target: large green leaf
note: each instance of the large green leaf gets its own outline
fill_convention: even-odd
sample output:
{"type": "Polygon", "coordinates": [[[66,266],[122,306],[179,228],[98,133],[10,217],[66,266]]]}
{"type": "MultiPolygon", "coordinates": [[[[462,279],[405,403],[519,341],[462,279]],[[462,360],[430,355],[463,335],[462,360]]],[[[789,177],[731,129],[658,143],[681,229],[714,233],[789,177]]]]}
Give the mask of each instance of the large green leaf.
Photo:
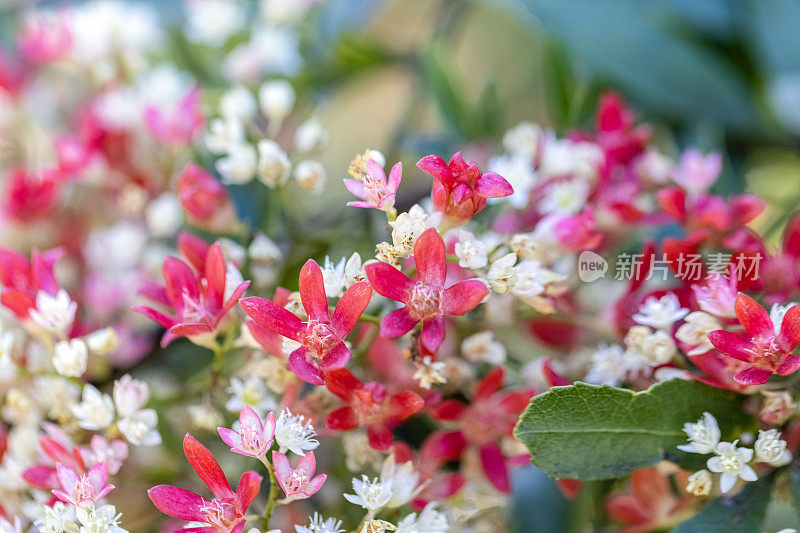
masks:
{"type": "Polygon", "coordinates": [[[636,0],[517,0],[536,22],[536,30],[544,30],[562,41],[570,52],[598,79],[620,87],[640,104],[660,113],[688,121],[707,120],[741,132],[758,123],[750,89],[742,73],[710,47],[704,47],[668,31],[670,25],[680,21],[681,15],[667,3],[636,0]]]}
{"type": "Polygon", "coordinates": [[[514,435],[529,448],[533,463],[553,478],[605,479],[621,477],[638,468],[650,466],[665,459],[695,467],[702,456],[680,452],[676,447],[687,442],[682,429],[684,423],[696,421],[706,410],[716,417],[724,433],[730,434],[748,424],[749,418],[741,411],[741,396],[694,381],[676,379],[655,385],[646,391],[635,393],[629,390],[606,386],[599,386],[578,382],[570,386],[558,387],[533,398],[517,424],[514,435]]]}
{"type": "Polygon", "coordinates": [[[733,497],[720,497],[705,505],[698,514],[673,529],[671,533],[705,533],[711,531],[723,531],[727,533],[749,533],[763,531],[763,526],[774,480],[774,475],[770,475],[752,483],[748,483],[742,491],[733,497]]]}

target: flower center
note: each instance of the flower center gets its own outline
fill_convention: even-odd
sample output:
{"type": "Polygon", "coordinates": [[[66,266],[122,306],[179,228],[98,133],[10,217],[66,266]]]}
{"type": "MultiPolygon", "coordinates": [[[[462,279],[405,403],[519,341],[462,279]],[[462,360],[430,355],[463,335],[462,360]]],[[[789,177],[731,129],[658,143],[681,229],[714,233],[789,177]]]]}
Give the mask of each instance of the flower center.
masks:
{"type": "Polygon", "coordinates": [[[340,342],[331,330],[328,324],[316,322],[310,319],[307,325],[306,332],[303,343],[315,356],[320,357],[326,354],[335,346],[340,342]]]}
{"type": "Polygon", "coordinates": [[[309,478],[307,474],[301,470],[295,470],[284,480],[284,484],[288,490],[289,493],[297,493],[302,491],[309,480],[309,478]]]}
{"type": "Polygon", "coordinates": [[[261,453],[266,444],[261,433],[250,427],[241,428],[240,436],[241,435],[243,449],[248,452],[257,455],[261,453]]]}
{"type": "Polygon", "coordinates": [[[187,290],[185,288],[182,294],[183,308],[181,311],[182,318],[186,321],[194,323],[205,323],[211,325],[213,324],[213,319],[212,315],[209,311],[204,296],[201,294],[197,300],[190,297],[187,290]]]}
{"type": "Polygon", "coordinates": [[[420,284],[416,284],[412,290],[407,306],[414,317],[422,320],[434,316],[442,314],[441,309],[441,305],[442,289],[428,285],[420,284]]]}
{"type": "Polygon", "coordinates": [[[215,499],[210,502],[203,505],[201,511],[205,516],[206,523],[222,528],[229,528],[236,519],[234,506],[230,502],[223,500],[215,499]]]}
{"type": "Polygon", "coordinates": [[[363,179],[363,183],[365,194],[365,201],[372,205],[379,206],[382,201],[388,194],[385,184],[379,180],[375,179],[366,174],[363,179]]]}
{"type": "Polygon", "coordinates": [[[742,461],[735,455],[729,455],[721,458],[721,463],[722,467],[725,472],[733,473],[737,473],[742,467],[742,461]]]}

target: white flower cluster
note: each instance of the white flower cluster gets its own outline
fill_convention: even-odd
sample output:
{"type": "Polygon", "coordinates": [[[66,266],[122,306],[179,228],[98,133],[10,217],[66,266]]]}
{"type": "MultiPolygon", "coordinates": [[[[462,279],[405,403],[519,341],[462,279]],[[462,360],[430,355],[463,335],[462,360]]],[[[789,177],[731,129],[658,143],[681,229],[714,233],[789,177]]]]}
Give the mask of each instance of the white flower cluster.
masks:
{"type": "Polygon", "coordinates": [[[161,443],[161,437],[156,428],[158,417],[155,410],[144,408],[149,399],[149,388],[146,382],[134,379],[129,375],[125,375],[114,383],[113,392],[113,399],[90,384],[83,385],[82,401],[72,407],[72,412],[76,418],[80,427],[92,431],[109,428],[117,419],[117,428],[130,443],[139,446],[153,446],[161,443]]]}
{"type": "MultiPolygon", "coordinates": [[[[291,175],[303,189],[318,193],[324,185],[326,178],[325,169],[319,162],[305,159],[297,163],[292,174],[292,163],[286,151],[271,137],[279,131],[294,107],[296,97],[293,87],[286,80],[266,81],[258,90],[258,100],[245,85],[235,86],[223,94],[219,103],[219,112],[221,116],[210,120],[205,138],[206,147],[211,153],[222,156],[216,163],[216,168],[226,184],[246,184],[256,177],[269,188],[276,188],[286,184],[291,175]],[[258,140],[254,146],[247,135],[258,140]]],[[[301,156],[318,150],[327,141],[327,134],[317,119],[311,118],[296,129],[294,140],[293,153],[301,156]]]]}
{"type": "Polygon", "coordinates": [[[34,523],[38,530],[44,532],[75,533],[128,533],[119,525],[121,516],[113,505],[104,505],[97,507],[84,508],[66,504],[57,501],[52,507],[46,505],[42,507],[42,516],[36,519],[34,523]]]}
{"type": "Polygon", "coordinates": [[[707,470],[698,471],[691,476],[686,490],[696,495],[706,495],[710,493],[713,483],[711,472],[720,474],[720,492],[724,494],[730,491],[739,479],[746,481],[754,481],[758,478],[755,471],[750,465],[751,461],[777,466],[788,464],[791,460],[791,454],[786,448],[787,444],[776,429],[760,430],[752,449],[737,446],[739,440],[728,442],[721,441],[721,432],[715,417],[706,411],[697,422],[685,424],[684,431],[688,436],[689,444],[677,447],[685,452],[703,454],[716,454],[707,460],[707,470]]]}

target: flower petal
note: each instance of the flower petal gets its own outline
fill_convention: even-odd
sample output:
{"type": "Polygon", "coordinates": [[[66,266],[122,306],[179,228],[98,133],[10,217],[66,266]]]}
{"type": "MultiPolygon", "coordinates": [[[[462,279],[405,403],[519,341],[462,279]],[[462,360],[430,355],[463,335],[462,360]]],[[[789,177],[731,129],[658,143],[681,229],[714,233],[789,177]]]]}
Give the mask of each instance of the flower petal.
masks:
{"type": "Polygon", "coordinates": [[[309,318],[327,322],[329,318],[328,305],[324,285],[324,281],[322,271],[317,263],[313,260],[309,259],[304,265],[301,270],[299,278],[299,290],[303,306],[309,318]]]}
{"type": "Polygon", "coordinates": [[[487,478],[495,488],[502,492],[510,492],[510,483],[508,471],[504,457],[498,444],[492,442],[481,447],[479,451],[480,459],[482,468],[487,478]]]}
{"type": "Polygon", "coordinates": [[[434,155],[428,155],[417,162],[417,168],[431,175],[434,179],[439,181],[446,185],[450,185],[453,180],[453,175],[447,164],[441,157],[434,155]]]}
{"type": "Polygon", "coordinates": [[[477,185],[476,189],[478,194],[486,198],[497,198],[509,196],[513,194],[513,188],[507,180],[495,172],[487,172],[480,177],[477,181],[477,185]]]}
{"type": "Polygon", "coordinates": [[[414,250],[414,261],[417,268],[419,279],[423,282],[438,287],[443,286],[447,273],[447,269],[445,245],[443,239],[435,228],[429,228],[420,236],[415,245],[414,250]]]}
{"type": "Polygon", "coordinates": [[[800,356],[788,355],[781,364],[776,371],[779,375],[785,376],[793,373],[800,368],[800,356]]]}
{"type": "Polygon", "coordinates": [[[385,423],[376,423],[374,424],[370,424],[367,428],[367,434],[369,443],[372,448],[379,451],[385,452],[389,450],[393,441],[393,435],[390,427],[385,423]]]}
{"type": "Polygon", "coordinates": [[[326,428],[333,430],[352,430],[359,426],[359,420],[357,415],[351,407],[347,406],[335,410],[328,415],[326,422],[326,428]]]}
{"type": "Polygon", "coordinates": [[[387,184],[389,191],[396,192],[399,186],[402,179],[402,162],[399,162],[394,165],[390,171],[387,184]]]}
{"type": "Polygon", "coordinates": [[[735,314],[747,333],[751,336],[769,337],[774,336],[774,327],[768,312],[754,300],[743,293],[739,293],[735,301],[735,314]]]}
{"type": "Polygon", "coordinates": [[[208,500],[192,492],[185,489],[169,485],[159,485],[148,490],[148,495],[152,502],[159,510],[168,515],[181,520],[192,521],[202,521],[206,520],[205,513],[201,510],[204,505],[211,503],[208,500]]]}
{"type": "Polygon", "coordinates": [[[750,367],[739,372],[733,377],[735,381],[744,385],[759,385],[767,382],[773,373],[767,370],[754,367],[750,367]]]}
{"type": "Polygon", "coordinates": [[[320,474],[309,481],[306,486],[305,491],[309,496],[313,495],[320,490],[327,478],[327,474],[320,474]]]}
{"type": "Polygon", "coordinates": [[[446,336],[445,320],[443,316],[437,315],[424,320],[423,323],[420,339],[425,348],[431,352],[435,352],[440,347],[446,336]]]}
{"type": "Polygon", "coordinates": [[[716,330],[708,333],[708,338],[714,347],[722,353],[729,356],[742,361],[749,362],[753,359],[753,355],[751,351],[752,343],[745,339],[740,335],[724,330],[716,330]]]}
{"type": "Polygon", "coordinates": [[[365,195],[366,196],[364,188],[363,182],[358,180],[352,179],[344,179],[343,182],[348,191],[359,198],[364,199],[365,195]]]}
{"type": "Polygon", "coordinates": [[[345,367],[351,356],[351,351],[344,342],[339,342],[327,353],[322,358],[320,362],[320,370],[323,372],[340,369],[345,367]]]}
{"type": "Polygon", "coordinates": [[[240,305],[251,318],[258,324],[280,335],[296,341],[300,341],[305,330],[304,323],[296,316],[284,308],[269,300],[257,297],[247,297],[239,300],[240,305]]]}
{"type": "Polygon", "coordinates": [[[412,288],[416,284],[398,269],[386,263],[378,262],[365,265],[365,272],[369,282],[373,289],[381,295],[391,299],[403,302],[408,301],[412,288]]]}
{"type": "Polygon", "coordinates": [[[407,307],[403,307],[390,313],[383,318],[380,325],[380,335],[384,337],[395,338],[403,335],[412,329],[417,324],[418,320],[412,317],[407,307]]]}
{"type": "Polygon", "coordinates": [[[193,437],[187,433],[184,439],[183,446],[185,454],[192,467],[206,485],[217,498],[232,498],[234,495],[222,470],[214,458],[210,451],[201,444],[193,437]]]}
{"type": "Polygon", "coordinates": [[[247,471],[242,474],[237,487],[236,498],[240,503],[240,508],[242,512],[246,511],[259,493],[263,477],[254,471],[247,471]]]}
{"type": "Polygon", "coordinates": [[[786,352],[790,352],[794,350],[800,342],[800,305],[794,305],[786,312],[781,323],[780,332],[778,337],[778,341],[781,346],[786,352]]]}
{"type": "Polygon", "coordinates": [[[302,471],[310,478],[313,476],[316,468],[316,462],[315,455],[313,451],[309,451],[298,461],[296,469],[302,471]]]}
{"type": "Polygon", "coordinates": [[[226,281],[226,266],[220,243],[218,242],[210,246],[207,252],[205,262],[205,277],[207,281],[206,295],[210,303],[209,308],[218,309],[222,307],[226,281]]]}
{"type": "Polygon", "coordinates": [[[273,451],[272,458],[272,463],[276,474],[279,480],[283,479],[292,474],[292,468],[290,463],[286,455],[282,453],[277,451],[273,451]]]}
{"type": "Polygon", "coordinates": [[[218,427],[218,432],[221,438],[225,444],[229,446],[233,450],[242,450],[242,443],[241,434],[231,429],[220,427],[218,427]]]}
{"type": "Polygon", "coordinates": [[[355,326],[358,320],[370,302],[372,294],[372,288],[368,282],[357,282],[347,289],[337,304],[331,319],[331,326],[334,332],[343,340],[355,326]]]}
{"type": "Polygon", "coordinates": [[[489,294],[489,290],[485,283],[477,279],[473,279],[460,282],[444,290],[442,297],[442,310],[444,314],[456,316],[460,316],[473,309],[489,294]]]}
{"type": "Polygon", "coordinates": [[[290,354],[288,366],[300,379],[311,384],[320,385],[325,383],[325,379],[321,370],[309,360],[311,353],[307,348],[302,347],[295,350],[290,354]]]}

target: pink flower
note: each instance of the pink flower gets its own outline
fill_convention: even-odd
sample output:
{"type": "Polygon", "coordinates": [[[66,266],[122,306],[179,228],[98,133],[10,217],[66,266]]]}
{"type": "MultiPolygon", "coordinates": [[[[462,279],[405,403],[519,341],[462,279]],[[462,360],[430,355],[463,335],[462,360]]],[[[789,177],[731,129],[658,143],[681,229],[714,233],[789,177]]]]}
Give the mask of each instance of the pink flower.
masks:
{"type": "Polygon", "coordinates": [[[232,452],[252,457],[262,457],[272,445],[276,426],[274,413],[270,412],[263,422],[253,409],[246,405],[241,410],[239,419],[240,425],[238,431],[226,428],[219,427],[218,431],[223,441],[230,447],[232,452]]]}
{"type": "Polygon", "coordinates": [[[376,382],[363,383],[345,368],[329,373],[326,388],[348,404],[335,410],[328,415],[326,424],[329,429],[338,430],[352,430],[362,425],[366,426],[369,444],[374,449],[385,452],[389,450],[393,441],[392,429],[423,408],[425,402],[419,395],[410,391],[404,391],[391,395],[387,394],[386,387],[376,382]]]}
{"type": "Polygon", "coordinates": [[[128,455],[128,448],[126,443],[121,440],[115,440],[109,443],[102,435],[94,435],[90,442],[90,447],[81,449],[82,457],[87,464],[94,464],[105,463],[108,469],[110,475],[114,475],[118,472],[128,455]]]}
{"type": "Polygon", "coordinates": [[[241,298],[240,303],[244,310],[257,324],[302,345],[289,356],[289,367],[300,379],[313,384],[325,384],[324,372],[344,367],[352,354],[344,341],[369,303],[372,293],[369,282],[359,282],[348,288],[336,306],[333,316],[329,315],[328,306],[321,269],[315,261],[309,259],[301,269],[299,281],[299,290],[303,306],[309,318],[306,323],[284,308],[269,300],[257,297],[241,298]]]}
{"type": "Polygon", "coordinates": [[[57,426],[51,423],[46,423],[42,425],[48,434],[39,436],[39,446],[42,457],[39,463],[25,470],[22,476],[25,481],[37,488],[44,490],[58,488],[59,482],[55,465],[60,464],[67,466],[74,471],[82,474],[86,471],[86,467],[81,449],[74,445],[66,434],[57,426]]]}
{"type": "Polygon", "coordinates": [[[184,169],[178,181],[178,193],[181,204],[193,224],[213,232],[224,232],[236,226],[237,220],[235,209],[227,189],[213,176],[201,167],[190,163],[184,169]]]}
{"type": "Polygon", "coordinates": [[[198,87],[193,87],[177,104],[174,109],[166,109],[151,105],[147,106],[144,111],[144,121],[149,131],[157,140],[170,144],[177,145],[190,143],[203,126],[204,118],[200,108],[200,91],[198,87]]]}
{"type": "Polygon", "coordinates": [[[94,504],[114,488],[114,485],[107,484],[108,478],[108,470],[105,463],[101,462],[95,465],[85,474],[80,474],[71,468],[61,463],[57,464],[56,468],[58,480],[63,490],[52,490],[53,495],[65,502],[80,507],[86,507],[94,504]]]}
{"type": "Polygon", "coordinates": [[[590,207],[586,207],[583,213],[577,215],[558,217],[553,225],[553,232],[556,238],[561,245],[568,250],[575,251],[592,250],[598,247],[602,242],[603,238],[603,234],[598,231],[593,211],[590,207]]]}
{"type": "Polygon", "coordinates": [[[739,293],[735,302],[735,315],[744,328],[746,334],[739,334],[723,330],[716,330],[709,333],[708,337],[714,347],[724,354],[733,358],[751,364],[733,376],[736,381],[745,385],[764,384],[774,372],[784,376],[795,372],[800,366],[800,357],[790,354],[800,343],[800,305],[795,305],[786,311],[779,324],[775,324],[766,310],[748,296],[739,293]]]}
{"type": "Polygon", "coordinates": [[[732,271],[729,277],[719,276],[713,276],[708,279],[705,285],[695,284],[691,286],[692,290],[699,305],[702,310],[713,315],[725,318],[731,318],[735,316],[735,302],[737,295],[737,273],[732,271]]]}
{"type": "Polygon", "coordinates": [[[328,476],[324,474],[313,477],[316,466],[314,451],[309,451],[298,461],[297,468],[293,470],[287,456],[275,450],[272,457],[276,476],[281,489],[285,492],[287,499],[306,499],[319,491],[328,476]]]}
{"type": "Polygon", "coordinates": [[[704,193],[712,186],[719,176],[722,170],[722,159],[721,154],[717,152],[704,156],[697,149],[688,149],[682,155],[679,165],[673,170],[672,177],[675,182],[693,195],[704,193]]]}
{"type": "Polygon", "coordinates": [[[453,155],[449,163],[434,154],[423,158],[416,164],[419,169],[431,175],[434,179],[431,193],[435,209],[441,212],[455,226],[463,225],[486,206],[486,199],[510,196],[513,192],[512,186],[499,174],[492,172],[482,173],[475,162],[464,160],[460,152],[453,155]]]}
{"type": "Polygon", "coordinates": [[[60,248],[44,252],[32,251],[30,263],[20,252],[9,249],[0,248],[0,285],[2,289],[0,293],[0,303],[9,309],[20,319],[28,319],[29,309],[36,309],[36,295],[40,290],[50,295],[55,295],[60,289],[53,272],[55,263],[64,253],[60,248]]]}
{"type": "Polygon", "coordinates": [[[389,175],[388,182],[383,168],[373,159],[368,159],[366,166],[366,173],[362,180],[348,179],[343,180],[346,187],[351,193],[363,200],[347,202],[348,206],[380,209],[386,211],[391,210],[394,205],[396,193],[402,178],[402,163],[398,162],[392,168],[389,175]]]}
{"type": "Polygon", "coordinates": [[[227,300],[224,299],[226,284],[226,265],[220,244],[216,243],[209,247],[206,254],[202,272],[195,272],[189,265],[178,259],[170,257],[165,260],[163,270],[166,287],[148,291],[148,296],[175,311],[175,317],[145,306],[136,306],[132,308],[168,329],[161,341],[163,347],[176,338],[183,336],[200,340],[216,334],[222,320],[251,283],[246,281],[238,285],[227,300]]]}
{"type": "Polygon", "coordinates": [[[187,528],[179,531],[202,531],[206,533],[241,533],[246,520],[246,512],[260,490],[262,477],[253,471],[247,471],[241,477],[235,494],[231,489],[223,472],[211,453],[188,433],[184,440],[184,451],[192,467],[213,494],[215,499],[209,500],[185,489],[169,485],[160,485],[150,489],[147,494],[158,509],[168,515],[181,520],[206,523],[208,527],[199,529],[187,528]]]}
{"type": "Polygon", "coordinates": [[[72,43],[72,37],[66,16],[62,13],[58,14],[31,13],[26,16],[21,30],[18,36],[18,48],[25,58],[36,63],[44,63],[56,60],[63,56],[69,49],[72,43]]]}
{"type": "Polygon", "coordinates": [[[3,201],[3,210],[9,218],[22,222],[26,222],[50,215],[56,207],[61,197],[61,175],[56,169],[47,169],[40,171],[31,171],[21,168],[15,168],[8,172],[4,188],[3,201]]]}
{"type": "Polygon", "coordinates": [[[387,337],[399,337],[411,330],[418,322],[422,322],[421,343],[432,352],[436,351],[445,338],[445,315],[460,316],[476,307],[489,292],[487,286],[481,281],[476,279],[466,280],[445,288],[447,269],[445,245],[437,230],[432,228],[425,231],[419,238],[414,249],[414,259],[418,273],[417,279],[410,279],[397,269],[386,263],[373,263],[366,266],[365,271],[370,284],[380,294],[388,298],[405,303],[405,307],[392,312],[383,318],[380,327],[380,335],[387,337]]]}

